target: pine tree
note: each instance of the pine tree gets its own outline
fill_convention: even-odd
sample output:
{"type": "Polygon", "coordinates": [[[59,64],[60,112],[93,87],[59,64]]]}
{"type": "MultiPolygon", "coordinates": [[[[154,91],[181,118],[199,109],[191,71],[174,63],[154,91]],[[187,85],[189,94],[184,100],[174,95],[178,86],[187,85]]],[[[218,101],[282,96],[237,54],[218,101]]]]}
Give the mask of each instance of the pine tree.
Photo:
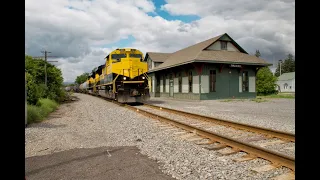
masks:
{"type": "MultiPolygon", "coordinates": [[[[291,72],[295,72],[295,61],[292,54],[288,54],[288,57],[282,62],[281,67],[281,74],[291,72]]],[[[279,62],[275,73],[275,76],[280,76],[280,60],[277,62],[279,62]]]]}
{"type": "Polygon", "coordinates": [[[255,56],[259,58],[261,55],[260,51],[258,50],[256,50],[255,56]]]}

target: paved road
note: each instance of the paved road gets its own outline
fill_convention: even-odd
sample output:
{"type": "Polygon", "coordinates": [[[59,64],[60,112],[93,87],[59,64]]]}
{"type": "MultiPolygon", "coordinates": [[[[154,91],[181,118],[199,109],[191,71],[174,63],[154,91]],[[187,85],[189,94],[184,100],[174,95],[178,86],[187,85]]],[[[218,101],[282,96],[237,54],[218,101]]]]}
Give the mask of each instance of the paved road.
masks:
{"type": "Polygon", "coordinates": [[[42,180],[40,179],[51,180],[55,179],[64,180],[68,180],[72,179],[77,180],[110,180],[172,180],[173,178],[162,173],[158,168],[158,164],[145,156],[139,153],[139,150],[135,147],[127,147],[123,146],[121,147],[102,147],[91,149],[75,149],[42,156],[33,156],[25,159],[26,167],[25,171],[27,180],[42,180]]]}

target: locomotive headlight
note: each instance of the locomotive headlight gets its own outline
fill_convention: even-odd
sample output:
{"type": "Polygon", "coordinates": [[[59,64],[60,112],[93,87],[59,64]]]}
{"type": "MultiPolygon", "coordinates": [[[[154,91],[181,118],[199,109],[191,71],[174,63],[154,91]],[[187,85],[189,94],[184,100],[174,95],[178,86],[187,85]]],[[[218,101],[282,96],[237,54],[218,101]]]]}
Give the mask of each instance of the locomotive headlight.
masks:
{"type": "Polygon", "coordinates": [[[144,75],[142,78],[143,79],[145,79],[144,75]]]}
{"type": "Polygon", "coordinates": [[[126,80],[126,77],[123,77],[123,80],[126,80]]]}

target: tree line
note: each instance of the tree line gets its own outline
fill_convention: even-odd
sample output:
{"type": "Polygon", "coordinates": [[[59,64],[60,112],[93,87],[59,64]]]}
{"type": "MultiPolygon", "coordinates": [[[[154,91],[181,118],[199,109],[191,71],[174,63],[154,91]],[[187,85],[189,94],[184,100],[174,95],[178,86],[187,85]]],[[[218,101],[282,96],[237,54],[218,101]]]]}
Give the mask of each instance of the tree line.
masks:
{"type": "Polygon", "coordinates": [[[26,55],[25,58],[26,80],[27,82],[26,86],[27,90],[27,103],[31,105],[36,105],[39,99],[46,98],[59,102],[63,101],[65,97],[65,93],[63,89],[63,79],[61,70],[49,63],[42,60],[35,59],[30,56],[26,55]],[[45,65],[46,63],[47,79],[47,87],[45,84],[45,65]]]}
{"type": "MultiPolygon", "coordinates": [[[[288,55],[284,60],[280,60],[278,61],[278,65],[276,69],[275,74],[273,74],[269,67],[264,67],[258,70],[256,77],[256,81],[257,93],[259,95],[267,95],[276,93],[276,84],[277,80],[280,75],[280,62],[281,64],[281,74],[285,73],[294,72],[295,72],[295,61],[292,54],[288,54],[288,55]]],[[[255,56],[260,58],[261,54],[260,51],[256,50],[255,56]]]]}
{"type": "Polygon", "coordinates": [[[92,73],[88,73],[86,72],[76,77],[75,82],[75,84],[79,85],[85,82],[88,78],[88,76],[92,75],[93,73],[94,75],[97,69],[97,67],[96,67],[90,72],[92,73]]]}

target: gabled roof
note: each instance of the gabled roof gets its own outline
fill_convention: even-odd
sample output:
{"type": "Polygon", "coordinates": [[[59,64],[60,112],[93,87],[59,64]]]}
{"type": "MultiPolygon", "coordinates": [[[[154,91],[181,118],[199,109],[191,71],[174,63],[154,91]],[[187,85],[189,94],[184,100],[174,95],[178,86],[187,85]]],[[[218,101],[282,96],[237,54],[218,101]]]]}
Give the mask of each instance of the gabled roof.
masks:
{"type": "Polygon", "coordinates": [[[163,62],[173,53],[168,53],[152,52],[147,52],[145,58],[146,60],[149,56],[151,60],[152,59],[153,62],[163,62]]]}
{"type": "Polygon", "coordinates": [[[252,55],[250,55],[241,47],[226,33],[220,35],[215,37],[185,48],[180,50],[173,53],[166,59],[164,63],[163,63],[148,72],[152,72],[164,69],[194,62],[204,62],[227,63],[239,63],[243,64],[262,65],[266,66],[271,64],[262,59],[252,55]],[[239,52],[220,50],[207,50],[207,48],[217,41],[225,37],[229,38],[231,43],[238,48],[239,52]]]}
{"type": "Polygon", "coordinates": [[[280,76],[278,77],[278,81],[282,81],[291,80],[295,78],[295,72],[291,72],[289,73],[284,73],[280,76]]]}

